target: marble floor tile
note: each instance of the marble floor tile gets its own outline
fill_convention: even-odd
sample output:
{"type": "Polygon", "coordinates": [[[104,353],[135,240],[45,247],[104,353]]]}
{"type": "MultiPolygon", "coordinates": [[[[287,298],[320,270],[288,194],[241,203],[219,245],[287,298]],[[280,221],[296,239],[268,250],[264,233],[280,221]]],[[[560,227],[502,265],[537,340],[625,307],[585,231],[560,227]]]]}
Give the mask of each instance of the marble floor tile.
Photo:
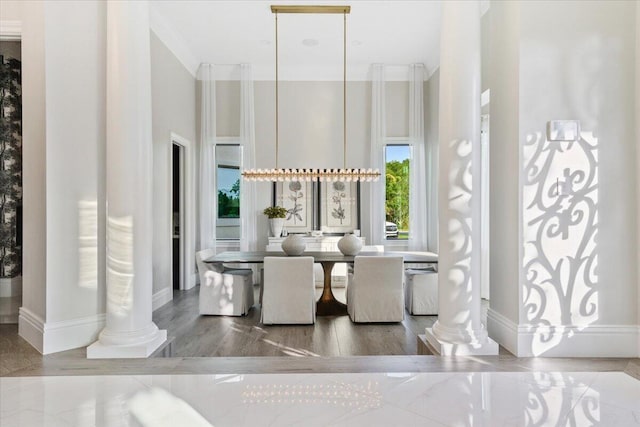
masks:
{"type": "Polygon", "coordinates": [[[640,381],[623,373],[475,372],[417,373],[394,373],[320,374],[251,374],[104,376],[65,376],[0,378],[0,426],[155,426],[176,425],[176,420],[201,420],[194,425],[237,426],[522,426],[573,425],[631,426],[640,424],[640,381]],[[155,415],[153,424],[141,424],[140,413],[155,415]]]}
{"type": "Polygon", "coordinates": [[[571,417],[569,421],[573,421],[573,425],[579,426],[582,425],[598,425],[610,427],[617,427],[640,426],[640,410],[633,411],[627,410],[601,402],[598,405],[595,411],[591,409],[591,402],[585,399],[578,404],[572,411],[571,417]]]}
{"type": "Polygon", "coordinates": [[[634,378],[624,373],[618,372],[609,372],[607,373],[596,373],[596,378],[590,385],[583,396],[583,400],[592,400],[615,407],[622,409],[626,409],[640,413],[640,380],[634,378]]]}

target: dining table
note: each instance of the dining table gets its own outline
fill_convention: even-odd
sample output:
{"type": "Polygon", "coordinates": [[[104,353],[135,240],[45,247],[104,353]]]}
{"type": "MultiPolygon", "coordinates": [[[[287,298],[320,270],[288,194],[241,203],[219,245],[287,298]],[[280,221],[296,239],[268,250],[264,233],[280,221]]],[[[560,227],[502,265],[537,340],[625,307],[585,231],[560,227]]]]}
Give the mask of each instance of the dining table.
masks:
{"type": "MultiPolygon", "coordinates": [[[[314,262],[321,263],[324,273],[324,284],[322,294],[316,305],[316,316],[338,316],[347,314],[347,306],[336,299],[332,291],[332,271],[336,263],[354,264],[356,255],[345,255],[340,252],[331,252],[327,251],[315,252],[309,251],[300,255],[314,257],[314,262]]],[[[265,257],[285,257],[290,256],[283,252],[267,251],[253,251],[249,252],[233,251],[227,251],[205,259],[205,263],[230,264],[263,264],[265,257]]],[[[438,260],[437,254],[431,252],[411,251],[387,251],[383,252],[360,252],[357,256],[402,257],[405,264],[424,264],[437,266],[438,260]]]]}

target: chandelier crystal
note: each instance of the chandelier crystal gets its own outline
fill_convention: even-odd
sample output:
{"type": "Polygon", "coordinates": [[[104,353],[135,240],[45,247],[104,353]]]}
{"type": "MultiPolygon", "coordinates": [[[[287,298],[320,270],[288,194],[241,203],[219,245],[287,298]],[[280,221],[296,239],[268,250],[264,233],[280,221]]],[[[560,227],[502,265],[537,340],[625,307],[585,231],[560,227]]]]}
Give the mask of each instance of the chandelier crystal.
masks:
{"type": "Polygon", "coordinates": [[[378,169],[346,168],[347,151],[346,138],[346,16],[350,11],[350,6],[271,6],[271,10],[275,15],[275,79],[276,121],[275,125],[276,131],[276,169],[249,169],[242,172],[243,179],[249,181],[323,181],[329,182],[340,181],[360,181],[364,182],[377,181],[381,177],[378,169]],[[279,104],[278,93],[278,13],[342,13],[344,17],[343,58],[343,120],[344,124],[343,137],[343,144],[344,150],[343,155],[344,167],[340,169],[286,169],[278,168],[279,124],[278,108],[279,104]]]}
{"type": "Polygon", "coordinates": [[[322,182],[349,181],[358,181],[367,182],[376,181],[380,178],[380,173],[378,169],[357,169],[252,169],[243,171],[242,174],[245,180],[254,181],[314,181],[318,180],[322,182]]]}

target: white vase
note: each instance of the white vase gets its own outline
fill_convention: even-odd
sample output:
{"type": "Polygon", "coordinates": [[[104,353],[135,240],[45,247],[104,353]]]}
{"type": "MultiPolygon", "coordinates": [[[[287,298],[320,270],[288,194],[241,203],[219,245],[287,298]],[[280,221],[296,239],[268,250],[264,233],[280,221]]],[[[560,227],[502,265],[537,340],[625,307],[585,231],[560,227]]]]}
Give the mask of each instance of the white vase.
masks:
{"type": "Polygon", "coordinates": [[[296,234],[291,234],[282,242],[281,246],[283,250],[287,255],[292,256],[296,256],[301,255],[304,251],[306,247],[306,243],[304,242],[303,238],[296,234]]]}
{"type": "Polygon", "coordinates": [[[362,243],[361,239],[357,237],[353,234],[345,234],[345,236],[338,241],[338,248],[343,255],[350,256],[355,256],[361,251],[362,247],[362,243]]]}
{"type": "Polygon", "coordinates": [[[276,237],[276,238],[281,236],[284,225],[284,218],[270,218],[269,220],[270,230],[272,237],[276,237]]]}

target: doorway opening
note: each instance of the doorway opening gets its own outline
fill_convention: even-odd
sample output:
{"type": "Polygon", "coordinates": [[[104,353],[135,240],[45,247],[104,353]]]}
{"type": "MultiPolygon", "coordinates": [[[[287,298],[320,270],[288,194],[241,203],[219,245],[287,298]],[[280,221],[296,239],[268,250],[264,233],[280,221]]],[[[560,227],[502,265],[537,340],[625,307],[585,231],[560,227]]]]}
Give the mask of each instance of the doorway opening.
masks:
{"type": "MultiPolygon", "coordinates": [[[[170,248],[171,264],[171,269],[169,273],[171,278],[171,285],[164,290],[186,290],[196,286],[195,248],[195,220],[194,169],[194,153],[192,143],[188,140],[172,132],[167,149],[167,173],[166,190],[169,195],[166,206],[167,212],[166,234],[163,240],[167,242],[165,248],[170,248]]],[[[171,292],[166,296],[166,301],[171,300],[171,292]]]]}
{"type": "Polygon", "coordinates": [[[172,145],[172,158],[171,162],[172,168],[172,200],[171,204],[172,222],[172,285],[173,289],[185,289],[185,284],[183,283],[184,271],[184,190],[184,180],[183,176],[184,164],[184,147],[174,142],[172,145]]]}
{"type": "Polygon", "coordinates": [[[0,186],[0,323],[17,324],[19,308],[22,304],[22,139],[21,40],[3,37],[0,42],[0,118],[3,131],[0,140],[0,168],[2,179],[0,186]]]}

